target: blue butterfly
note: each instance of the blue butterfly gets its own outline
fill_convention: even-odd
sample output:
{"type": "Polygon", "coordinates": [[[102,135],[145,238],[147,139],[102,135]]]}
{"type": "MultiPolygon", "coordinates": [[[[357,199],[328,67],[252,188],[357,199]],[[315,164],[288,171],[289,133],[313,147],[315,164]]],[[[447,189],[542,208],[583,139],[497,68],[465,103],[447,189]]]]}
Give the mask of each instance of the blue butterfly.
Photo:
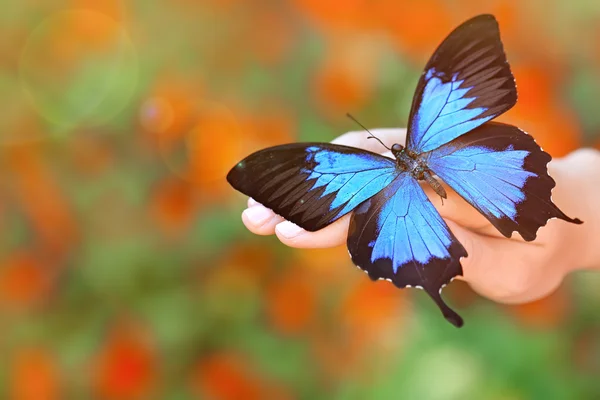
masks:
{"type": "Polygon", "coordinates": [[[409,286],[423,288],[436,303],[447,320],[459,328],[463,319],[441,299],[441,289],[463,271],[459,260],[468,254],[440,216],[420,186],[419,181],[426,181],[443,199],[447,195],[435,175],[451,187],[482,214],[507,238],[516,230],[527,242],[535,239],[537,230],[553,217],[579,224],[581,220],[569,218],[551,200],[551,190],[556,184],[548,174],[546,165],[552,158],[535,143],[533,138],[514,126],[489,121],[513,107],[517,100],[515,81],[503,50],[497,22],[492,15],[481,15],[464,22],[446,38],[431,57],[418,83],[410,114],[406,147],[396,143],[391,148],[394,159],[353,147],[322,143],[296,143],[268,148],[254,153],[237,164],[228,174],[227,180],[234,188],[258,201],[308,231],[320,230],[353,210],[347,241],[352,260],[374,280],[385,278],[401,288],[409,286]]]}

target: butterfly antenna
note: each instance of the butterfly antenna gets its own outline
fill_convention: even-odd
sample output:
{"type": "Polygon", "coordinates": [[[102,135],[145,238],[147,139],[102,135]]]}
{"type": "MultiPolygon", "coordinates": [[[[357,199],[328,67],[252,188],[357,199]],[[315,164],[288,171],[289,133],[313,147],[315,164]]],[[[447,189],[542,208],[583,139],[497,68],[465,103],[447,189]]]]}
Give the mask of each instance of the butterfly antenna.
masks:
{"type": "Polygon", "coordinates": [[[370,138],[372,138],[377,140],[380,143],[387,149],[391,151],[391,149],[387,146],[378,138],[374,135],[362,124],[355,118],[351,115],[352,114],[347,113],[346,116],[355,122],[370,134],[371,135],[367,137],[370,138]]]}

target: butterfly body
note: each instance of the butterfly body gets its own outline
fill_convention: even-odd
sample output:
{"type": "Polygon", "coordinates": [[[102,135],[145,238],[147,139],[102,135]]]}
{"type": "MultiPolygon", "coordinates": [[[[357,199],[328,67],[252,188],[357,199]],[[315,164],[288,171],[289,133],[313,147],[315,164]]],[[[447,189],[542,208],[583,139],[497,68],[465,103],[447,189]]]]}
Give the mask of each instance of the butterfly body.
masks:
{"type": "Polygon", "coordinates": [[[426,161],[416,153],[399,144],[394,144],[391,149],[392,153],[396,159],[397,164],[400,171],[409,173],[414,179],[427,182],[438,195],[444,199],[448,197],[445,190],[438,180],[434,179],[432,171],[428,167],[426,161]]]}
{"type": "Polygon", "coordinates": [[[352,261],[372,278],[389,280],[398,287],[420,287],[430,295],[449,322],[462,327],[462,318],[445,304],[440,295],[442,288],[463,271],[459,260],[469,255],[429,200],[419,182],[426,182],[442,199],[448,196],[440,181],[444,182],[480,212],[503,236],[510,237],[515,230],[527,241],[534,240],[538,229],[553,217],[579,225],[580,220],[568,217],[551,201],[551,191],[555,184],[547,172],[547,164],[551,159],[528,134],[513,126],[489,121],[514,106],[517,99],[516,86],[502,47],[497,22],[492,15],[480,15],[462,24],[445,39],[428,62],[418,83],[410,114],[406,145],[394,144],[390,149],[395,159],[353,147],[324,143],[295,143],[264,149],[248,156],[229,172],[227,179],[233,187],[308,231],[318,231],[351,212],[347,244],[352,261]]]}

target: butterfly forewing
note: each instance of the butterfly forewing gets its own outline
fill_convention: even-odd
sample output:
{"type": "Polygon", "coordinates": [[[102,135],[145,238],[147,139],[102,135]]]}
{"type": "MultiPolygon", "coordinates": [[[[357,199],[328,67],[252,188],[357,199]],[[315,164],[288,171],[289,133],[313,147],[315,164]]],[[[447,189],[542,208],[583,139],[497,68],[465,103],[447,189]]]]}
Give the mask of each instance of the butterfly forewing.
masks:
{"type": "Polygon", "coordinates": [[[505,112],[516,103],[517,95],[514,79],[507,61],[500,38],[498,24],[492,15],[481,15],[465,22],[453,31],[441,44],[428,62],[418,83],[410,114],[407,141],[407,147],[417,153],[432,150],[450,141],[505,112]]]}
{"type": "Polygon", "coordinates": [[[377,193],[389,184],[395,176],[396,166],[392,159],[352,147],[321,143],[300,143],[272,147],[257,152],[249,156],[236,165],[228,174],[227,180],[234,188],[256,200],[285,218],[310,231],[319,230],[351,211],[361,203],[377,193]]]}

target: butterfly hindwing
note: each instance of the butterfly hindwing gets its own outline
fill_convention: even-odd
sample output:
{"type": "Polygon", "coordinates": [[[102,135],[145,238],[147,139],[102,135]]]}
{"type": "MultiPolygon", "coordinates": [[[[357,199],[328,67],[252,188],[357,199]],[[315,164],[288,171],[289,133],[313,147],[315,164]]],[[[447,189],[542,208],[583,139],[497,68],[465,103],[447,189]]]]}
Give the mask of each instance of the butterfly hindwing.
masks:
{"type": "Polygon", "coordinates": [[[431,296],[447,319],[456,326],[462,326],[462,318],[447,306],[440,296],[441,288],[457,275],[463,275],[459,258],[467,256],[467,252],[454,236],[427,197],[416,180],[407,173],[402,173],[382,191],[359,206],[355,211],[351,219],[347,243],[350,254],[354,263],[367,272],[371,279],[388,279],[400,288],[408,286],[421,287],[431,296]]]}
{"type": "Polygon", "coordinates": [[[535,239],[537,230],[551,218],[559,218],[569,222],[582,223],[577,219],[572,219],[565,215],[551,200],[551,191],[555,184],[554,180],[548,175],[547,164],[552,158],[537,145],[533,138],[518,128],[510,125],[491,122],[485,124],[441,147],[421,156],[427,163],[429,168],[479,211],[506,237],[510,237],[513,231],[518,231],[525,240],[530,241],[535,239]]]}
{"type": "Polygon", "coordinates": [[[438,48],[427,64],[417,86],[410,114],[407,141],[407,147],[417,153],[432,150],[444,144],[505,112],[515,104],[517,99],[516,86],[501,43],[497,21],[490,15],[481,15],[465,22],[453,31],[438,48]]]}
{"type": "Polygon", "coordinates": [[[394,160],[363,150],[346,146],[322,143],[298,143],[272,147],[254,153],[237,164],[228,174],[227,180],[234,188],[258,201],[278,214],[307,230],[314,231],[321,229],[351,211],[361,203],[380,191],[392,181],[396,173],[396,166],[394,160]]]}

